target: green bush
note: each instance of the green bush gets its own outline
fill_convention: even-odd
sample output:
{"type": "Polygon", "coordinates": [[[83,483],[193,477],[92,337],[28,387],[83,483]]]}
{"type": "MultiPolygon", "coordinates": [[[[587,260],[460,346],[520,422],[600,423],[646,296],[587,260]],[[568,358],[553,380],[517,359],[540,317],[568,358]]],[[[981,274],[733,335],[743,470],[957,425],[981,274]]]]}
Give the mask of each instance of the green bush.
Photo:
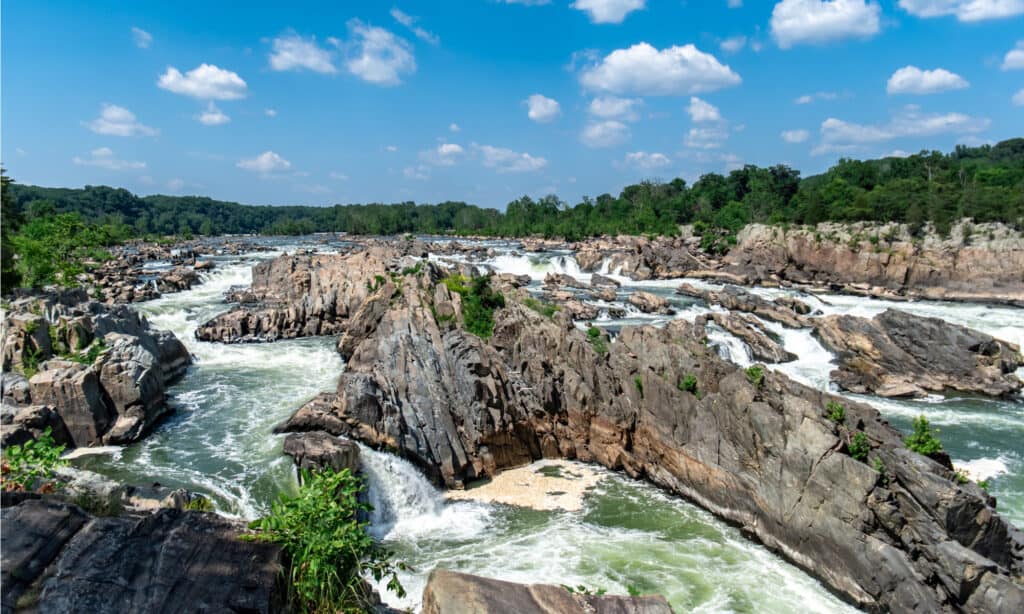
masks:
{"type": "Polygon", "coordinates": [[[828,412],[828,418],[832,421],[838,424],[843,424],[845,421],[845,407],[841,404],[835,401],[830,401],[825,405],[828,412]]]}
{"type": "Polygon", "coordinates": [[[493,315],[495,310],[505,306],[505,300],[504,295],[492,289],[490,275],[478,277],[468,280],[462,275],[453,275],[445,278],[443,282],[449,290],[462,295],[463,318],[466,330],[485,340],[492,336],[494,327],[493,315]]]}
{"type": "Polygon", "coordinates": [[[866,435],[862,432],[858,431],[853,436],[849,444],[848,449],[851,457],[862,462],[866,462],[870,449],[870,445],[866,435]]]}
{"type": "Polygon", "coordinates": [[[692,393],[697,396],[698,392],[698,382],[697,377],[693,374],[687,374],[680,382],[678,386],[680,390],[692,393]]]}
{"type": "Polygon", "coordinates": [[[765,373],[763,368],[759,366],[751,366],[746,369],[745,372],[748,379],[755,387],[760,387],[764,377],[765,373]]]}
{"type": "Polygon", "coordinates": [[[634,378],[634,383],[637,390],[639,391],[641,398],[643,398],[644,392],[643,384],[642,379],[639,375],[634,378]]]}
{"type": "Polygon", "coordinates": [[[961,469],[956,469],[954,472],[954,478],[957,483],[961,485],[965,485],[970,481],[968,476],[965,470],[961,469]]]}
{"type": "Polygon", "coordinates": [[[559,306],[541,301],[532,297],[527,297],[523,299],[523,304],[534,311],[550,319],[561,309],[559,306]]]}
{"type": "Polygon", "coordinates": [[[251,523],[250,527],[258,531],[254,539],[280,544],[285,554],[289,573],[289,595],[294,608],[301,612],[315,613],[364,611],[367,606],[369,588],[364,579],[364,574],[368,574],[378,581],[388,576],[387,588],[403,598],[405,592],[397,577],[396,569],[404,569],[404,565],[391,563],[391,553],[380,548],[366,531],[368,523],[359,521],[358,513],[372,510],[369,505],[360,501],[359,496],[364,487],[363,480],[345,469],[339,472],[327,471],[318,472],[302,471],[301,484],[297,496],[280,495],[269,516],[251,523]]]}
{"type": "Polygon", "coordinates": [[[56,445],[52,437],[52,431],[48,426],[39,437],[22,445],[10,445],[3,453],[2,469],[4,490],[32,490],[38,480],[48,480],[52,478],[56,468],[67,465],[60,457],[66,447],[63,445],[56,445]]]}
{"type": "Polygon", "coordinates": [[[587,330],[587,337],[588,341],[596,352],[600,355],[605,355],[608,351],[607,343],[602,334],[599,328],[592,326],[587,330]]]}
{"type": "Polygon", "coordinates": [[[904,438],[904,442],[907,448],[920,454],[928,456],[934,454],[943,450],[942,442],[934,435],[928,420],[924,415],[920,415],[918,418],[914,419],[912,426],[913,430],[911,434],[904,438]]]}

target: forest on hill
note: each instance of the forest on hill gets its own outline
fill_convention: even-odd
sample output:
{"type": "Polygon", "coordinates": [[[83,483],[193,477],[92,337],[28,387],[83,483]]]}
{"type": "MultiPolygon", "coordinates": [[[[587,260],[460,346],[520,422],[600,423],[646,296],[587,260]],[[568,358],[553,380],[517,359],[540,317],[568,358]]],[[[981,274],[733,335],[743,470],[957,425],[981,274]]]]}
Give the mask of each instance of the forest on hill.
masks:
{"type": "Polygon", "coordinates": [[[341,232],[378,235],[416,233],[516,237],[536,235],[574,240],[605,234],[676,235],[680,224],[694,224],[709,249],[721,251],[734,241],[735,233],[748,223],[813,224],[825,221],[907,222],[913,231],[930,222],[943,234],[956,219],[968,217],[978,222],[1000,221],[1024,229],[1024,138],[1014,138],[994,145],[958,146],[953,152],[924,151],[915,155],[867,160],[841,159],[825,173],[802,178],[799,171],[785,165],[762,167],[748,165],[725,174],[708,173],[691,185],[679,177],[668,182],[647,181],[625,187],[619,195],[604,194],[570,205],[553,195],[535,199],[525,196],[509,203],[504,212],[461,202],[339,205],[331,206],[252,206],[195,196],[137,196],[124,189],[96,185],[78,189],[25,186],[3,177],[3,269],[10,273],[13,253],[89,250],[135,237],[241,234],[306,234],[316,232],[341,232]]]}

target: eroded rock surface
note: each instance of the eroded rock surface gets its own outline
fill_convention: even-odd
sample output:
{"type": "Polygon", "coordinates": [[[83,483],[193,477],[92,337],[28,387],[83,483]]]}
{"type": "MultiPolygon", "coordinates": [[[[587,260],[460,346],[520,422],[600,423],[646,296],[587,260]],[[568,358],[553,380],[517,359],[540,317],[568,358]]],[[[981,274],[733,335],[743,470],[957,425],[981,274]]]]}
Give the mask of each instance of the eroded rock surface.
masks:
{"type": "Polygon", "coordinates": [[[755,359],[768,363],[780,363],[798,359],[796,355],[786,350],[782,345],[772,337],[768,330],[757,318],[737,312],[714,312],[705,316],[698,316],[710,320],[743,341],[750,349],[755,359]]]}
{"type": "Polygon", "coordinates": [[[676,293],[682,295],[700,299],[711,305],[719,305],[729,310],[751,313],[770,320],[778,322],[790,328],[799,328],[811,326],[806,316],[812,312],[810,306],[796,299],[788,297],[779,297],[770,301],[735,285],[726,285],[720,291],[698,288],[690,284],[684,283],[677,288],[676,293]]]}

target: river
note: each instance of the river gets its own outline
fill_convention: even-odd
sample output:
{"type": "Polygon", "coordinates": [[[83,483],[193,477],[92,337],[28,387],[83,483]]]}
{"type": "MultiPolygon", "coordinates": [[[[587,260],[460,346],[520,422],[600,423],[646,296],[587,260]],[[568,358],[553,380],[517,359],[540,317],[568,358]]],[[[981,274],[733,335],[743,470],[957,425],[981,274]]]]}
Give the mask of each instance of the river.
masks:
{"type": "MultiPolygon", "coordinates": [[[[605,470],[579,512],[541,511],[470,501],[448,502],[417,470],[401,459],[363,448],[363,460],[373,504],[372,531],[412,568],[400,576],[409,594],[403,601],[387,594],[384,599],[396,607],[417,607],[428,572],[438,566],[516,581],[557,583],[624,594],[631,589],[665,595],[678,612],[838,612],[850,609],[815,580],[694,505],[647,485],[605,470]]],[[[332,390],[344,366],[329,337],[262,344],[224,345],[196,341],[195,327],[228,307],[222,295],[230,287],[249,283],[252,264],[277,254],[268,252],[237,257],[216,257],[217,266],[197,288],[137,305],[155,327],[174,331],[197,359],[194,367],[168,392],[175,413],[142,442],[123,448],[104,448],[74,461],[77,465],[129,483],[182,487],[209,495],[221,514],[250,520],[266,512],[275,495],[296,489],[290,459],[281,455],[282,436],[272,435],[272,428],[318,392],[332,390]]],[[[936,394],[921,400],[891,400],[851,394],[877,407],[898,429],[907,430],[912,419],[921,413],[929,417],[957,466],[968,468],[978,479],[988,478],[1000,512],[1021,527],[1024,519],[1024,402],[936,394]]],[[[934,302],[892,303],[853,296],[801,296],[823,312],[870,316],[892,306],[972,327],[1016,343],[1024,342],[1024,312],[1014,308],[934,302]]],[[[799,360],[773,367],[809,385],[828,390],[833,357],[808,333],[770,325],[799,360]]],[[[484,263],[499,271],[528,274],[538,283],[548,271],[565,272],[584,279],[570,253],[518,254],[509,252],[484,263]]],[[[682,318],[691,319],[709,309],[672,292],[682,280],[641,282],[618,278],[624,284],[618,298],[640,288],[670,298],[682,318]]],[[[744,345],[723,331],[714,329],[709,337],[723,355],[741,364],[751,363],[744,345]]],[[[664,322],[668,318],[647,316],[617,301],[627,312],[625,319],[601,318],[603,326],[664,322]]],[[[767,296],[783,291],[758,289],[767,296]]]]}

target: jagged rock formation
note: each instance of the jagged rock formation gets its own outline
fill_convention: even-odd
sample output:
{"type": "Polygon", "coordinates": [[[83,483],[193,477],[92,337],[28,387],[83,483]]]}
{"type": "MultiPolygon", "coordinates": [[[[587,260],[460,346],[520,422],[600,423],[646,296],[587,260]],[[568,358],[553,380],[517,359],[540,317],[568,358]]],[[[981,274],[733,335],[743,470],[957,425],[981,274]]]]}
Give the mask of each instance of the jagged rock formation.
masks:
{"type": "Polygon", "coordinates": [[[800,328],[810,326],[809,318],[803,317],[811,313],[811,308],[806,304],[790,297],[779,297],[770,301],[739,287],[731,285],[724,286],[721,291],[697,288],[685,283],[678,287],[675,293],[700,299],[711,305],[716,304],[733,311],[740,311],[754,314],[764,318],[778,322],[790,328],[800,328]]]}
{"type": "Polygon", "coordinates": [[[958,484],[949,468],[905,449],[900,435],[870,406],[848,403],[844,424],[830,422],[825,406],[835,398],[768,371],[759,379],[722,360],[703,344],[703,331],[679,320],[661,328],[628,328],[601,354],[563,313],[549,319],[523,306],[513,294],[496,314],[493,336],[487,342],[461,329],[460,302],[442,285],[432,286],[426,278],[404,278],[401,294],[387,285],[359,309],[338,347],[348,362],[335,395],[320,397],[297,413],[283,430],[324,430],[397,451],[419,465],[438,482],[450,487],[543,457],[561,457],[597,463],[645,479],[692,500],[743,529],[862,607],[906,611],[1017,611],[1024,603],[1024,592],[1018,580],[1024,570],[1024,537],[994,511],[991,500],[975,484],[958,484]],[[855,433],[862,433],[869,452],[862,460],[850,456],[855,433]],[[700,398],[680,386],[687,375],[695,375],[700,398]]]}
{"type": "Polygon", "coordinates": [[[37,436],[47,427],[51,428],[56,441],[72,447],[129,443],[142,437],[170,410],[165,401],[165,388],[182,376],[191,362],[191,357],[182,343],[170,332],[153,330],[139,314],[127,306],[110,306],[88,301],[83,291],[77,290],[15,300],[7,317],[3,351],[3,405],[1,433],[4,445],[22,443],[37,436]]]}
{"type": "Polygon", "coordinates": [[[628,302],[644,313],[649,313],[671,315],[675,313],[671,307],[667,299],[658,296],[648,292],[638,291],[629,295],[628,302]]]}
{"type": "Polygon", "coordinates": [[[290,434],[285,438],[283,449],[284,454],[293,458],[297,470],[319,471],[328,468],[336,472],[347,469],[355,473],[359,468],[359,447],[350,440],[336,437],[324,432],[316,431],[290,434]]]}
{"type": "Polygon", "coordinates": [[[719,326],[743,341],[750,349],[754,359],[768,363],[780,363],[798,359],[796,355],[784,349],[782,345],[774,339],[762,323],[754,317],[734,312],[715,312],[699,318],[709,319],[719,326]]]}
{"type": "Polygon", "coordinates": [[[285,600],[277,579],[281,571],[279,547],[271,544],[239,540],[245,525],[213,514],[165,509],[153,513],[94,518],[76,506],[52,500],[31,499],[0,511],[4,529],[4,545],[0,559],[3,614],[17,610],[90,614],[151,611],[170,612],[221,611],[264,613],[280,611],[285,600]]]}
{"type": "Polygon", "coordinates": [[[525,585],[440,569],[435,569],[430,575],[423,594],[422,614],[462,614],[468,612],[479,614],[498,614],[502,613],[535,614],[672,614],[673,610],[664,598],[659,596],[643,596],[633,597],[571,593],[563,587],[548,585],[525,585]]]}
{"type": "Polygon", "coordinates": [[[1024,384],[1013,372],[1023,363],[1019,347],[976,331],[935,318],[926,318],[895,309],[890,309],[869,320],[858,316],[836,315],[813,319],[817,335],[825,346],[837,355],[839,366],[830,377],[845,390],[861,393],[870,392],[885,397],[922,396],[929,392],[957,391],[979,393],[991,396],[1008,396],[1021,389],[1024,384]]]}

